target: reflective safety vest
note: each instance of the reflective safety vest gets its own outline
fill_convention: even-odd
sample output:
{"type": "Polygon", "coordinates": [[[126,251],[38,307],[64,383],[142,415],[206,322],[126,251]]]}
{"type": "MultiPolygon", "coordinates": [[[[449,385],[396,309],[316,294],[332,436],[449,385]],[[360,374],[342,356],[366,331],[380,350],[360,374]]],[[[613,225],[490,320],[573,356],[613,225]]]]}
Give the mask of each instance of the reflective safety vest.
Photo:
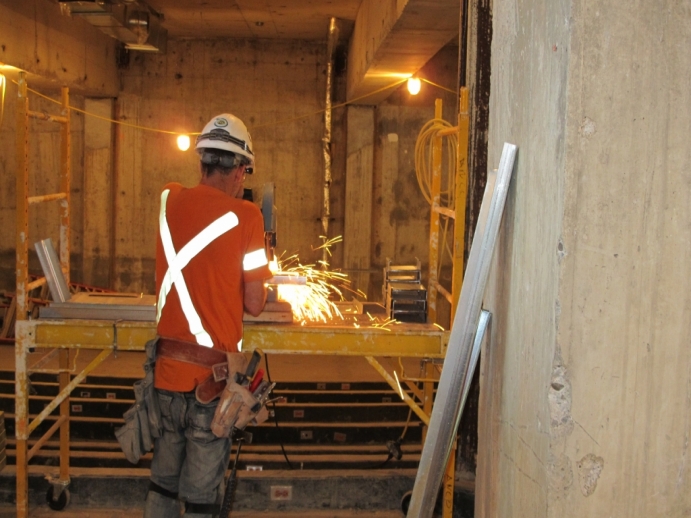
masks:
{"type": "MultiPolygon", "coordinates": [[[[184,267],[198,254],[213,241],[238,225],[239,221],[237,216],[232,210],[212,222],[177,252],[174,247],[166,216],[166,208],[169,189],[165,189],[161,195],[161,207],[159,217],[159,229],[162,243],[168,267],[162,282],[157,303],[157,324],[160,319],[168,295],[173,286],[176,287],[182,310],[188,322],[190,331],[199,345],[213,348],[213,340],[209,334],[204,328],[200,317],[191,299],[183,273],[184,267]]],[[[243,269],[247,271],[268,264],[264,248],[246,254],[243,259],[243,269]]],[[[241,339],[237,346],[240,351],[242,341],[241,339]]]]}

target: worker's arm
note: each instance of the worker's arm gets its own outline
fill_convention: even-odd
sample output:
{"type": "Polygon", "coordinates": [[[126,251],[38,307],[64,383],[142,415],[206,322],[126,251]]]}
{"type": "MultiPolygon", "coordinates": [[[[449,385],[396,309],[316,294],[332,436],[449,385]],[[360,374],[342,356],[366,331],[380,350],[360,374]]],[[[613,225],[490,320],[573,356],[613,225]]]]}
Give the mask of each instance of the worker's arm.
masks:
{"type": "Polygon", "coordinates": [[[267,294],[266,288],[264,284],[265,280],[258,280],[256,281],[252,281],[245,284],[244,301],[244,307],[246,312],[255,317],[261,313],[265,305],[267,294]]]}

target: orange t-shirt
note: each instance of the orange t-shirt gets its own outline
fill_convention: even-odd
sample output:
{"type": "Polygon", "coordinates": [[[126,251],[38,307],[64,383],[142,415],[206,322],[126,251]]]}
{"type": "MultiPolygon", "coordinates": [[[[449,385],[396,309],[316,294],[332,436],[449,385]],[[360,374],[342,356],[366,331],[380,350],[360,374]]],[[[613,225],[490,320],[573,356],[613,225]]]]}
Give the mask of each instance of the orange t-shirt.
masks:
{"type": "MultiPolygon", "coordinates": [[[[204,185],[188,188],[176,183],[170,183],[163,188],[169,190],[166,208],[166,217],[176,255],[191,240],[218,218],[232,212],[238,217],[237,225],[212,241],[182,268],[182,275],[194,308],[199,316],[204,329],[212,338],[213,348],[225,351],[236,352],[243,333],[242,321],[244,310],[244,283],[271,278],[271,272],[265,263],[263,221],[259,208],[247,201],[233,198],[218,189],[204,185]]],[[[210,369],[162,357],[157,359],[155,373],[155,388],[184,392],[192,390],[211,373],[210,369]]],[[[176,283],[172,283],[156,329],[159,336],[197,343],[181,305],[176,283]]],[[[156,256],[156,283],[158,296],[169,265],[165,253],[159,228],[156,256]]]]}

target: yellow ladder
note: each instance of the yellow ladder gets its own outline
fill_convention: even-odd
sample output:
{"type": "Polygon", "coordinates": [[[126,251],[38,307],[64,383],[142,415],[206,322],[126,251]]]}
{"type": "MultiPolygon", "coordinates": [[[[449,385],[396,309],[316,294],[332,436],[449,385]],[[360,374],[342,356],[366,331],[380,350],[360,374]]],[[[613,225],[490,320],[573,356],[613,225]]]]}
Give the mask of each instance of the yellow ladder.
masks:
{"type": "MultiPolygon", "coordinates": [[[[436,133],[432,145],[432,169],[430,223],[428,301],[428,322],[435,323],[437,318],[437,299],[440,292],[451,305],[450,321],[453,322],[454,316],[461,290],[464,270],[464,242],[467,192],[468,188],[468,163],[467,156],[469,133],[468,89],[461,86],[459,103],[458,126],[442,129],[436,133]],[[441,205],[442,148],[443,138],[457,134],[458,140],[455,174],[455,205],[453,209],[441,205]],[[438,273],[441,256],[439,248],[440,217],[445,217],[454,220],[454,236],[452,252],[452,287],[450,292],[439,283],[438,273]]],[[[435,119],[442,119],[442,100],[438,98],[435,102],[435,119]]]]}
{"type": "MultiPolygon", "coordinates": [[[[54,495],[54,502],[69,495],[63,491],[69,483],[69,401],[64,397],[60,403],[60,416],[52,427],[28,450],[28,437],[52,410],[48,408],[29,424],[28,387],[30,369],[26,366],[31,342],[22,330],[22,323],[29,319],[29,293],[34,289],[47,283],[45,277],[29,283],[28,262],[29,238],[29,206],[50,201],[60,201],[59,249],[60,265],[69,284],[70,230],[70,182],[71,174],[69,93],[67,86],[61,89],[61,114],[56,116],[30,110],[25,72],[19,74],[17,113],[17,153],[16,198],[17,225],[16,240],[16,296],[15,371],[16,467],[17,518],[26,518],[28,514],[28,461],[59,428],[60,432],[60,462],[59,479],[53,483],[48,493],[54,495]],[[38,196],[29,196],[29,118],[53,122],[61,124],[60,192],[38,196]]],[[[70,349],[60,349],[58,376],[61,394],[70,382],[69,364],[70,349]]]]}

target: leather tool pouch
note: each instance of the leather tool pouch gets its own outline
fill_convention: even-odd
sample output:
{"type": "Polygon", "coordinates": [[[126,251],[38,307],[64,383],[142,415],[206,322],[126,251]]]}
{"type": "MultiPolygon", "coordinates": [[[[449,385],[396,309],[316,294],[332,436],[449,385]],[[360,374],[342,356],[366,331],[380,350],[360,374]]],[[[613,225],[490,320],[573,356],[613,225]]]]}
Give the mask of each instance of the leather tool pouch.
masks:
{"type": "Polygon", "coordinates": [[[147,357],[143,367],[145,372],[144,378],[134,383],[135,404],[123,414],[125,423],[123,427],[116,429],[115,435],[128,461],[134,464],[138,463],[141,457],[153,448],[154,439],[161,436],[162,428],[159,404],[154,387],[154,370],[156,338],[146,344],[147,357]]]}
{"type": "Polygon", "coordinates": [[[196,387],[195,392],[196,399],[203,404],[208,404],[219,396],[226,386],[227,380],[234,381],[236,373],[241,373],[245,372],[247,365],[247,360],[243,353],[231,353],[226,353],[227,359],[227,363],[220,363],[212,366],[212,374],[205,380],[196,387]]]}
{"type": "Polygon", "coordinates": [[[264,421],[268,418],[268,412],[262,405],[249,391],[246,387],[238,384],[233,381],[227,384],[222,394],[211,425],[212,432],[218,437],[228,437],[233,428],[242,429],[250,423],[257,424],[264,421]],[[257,423],[256,417],[264,418],[257,423]]]}

